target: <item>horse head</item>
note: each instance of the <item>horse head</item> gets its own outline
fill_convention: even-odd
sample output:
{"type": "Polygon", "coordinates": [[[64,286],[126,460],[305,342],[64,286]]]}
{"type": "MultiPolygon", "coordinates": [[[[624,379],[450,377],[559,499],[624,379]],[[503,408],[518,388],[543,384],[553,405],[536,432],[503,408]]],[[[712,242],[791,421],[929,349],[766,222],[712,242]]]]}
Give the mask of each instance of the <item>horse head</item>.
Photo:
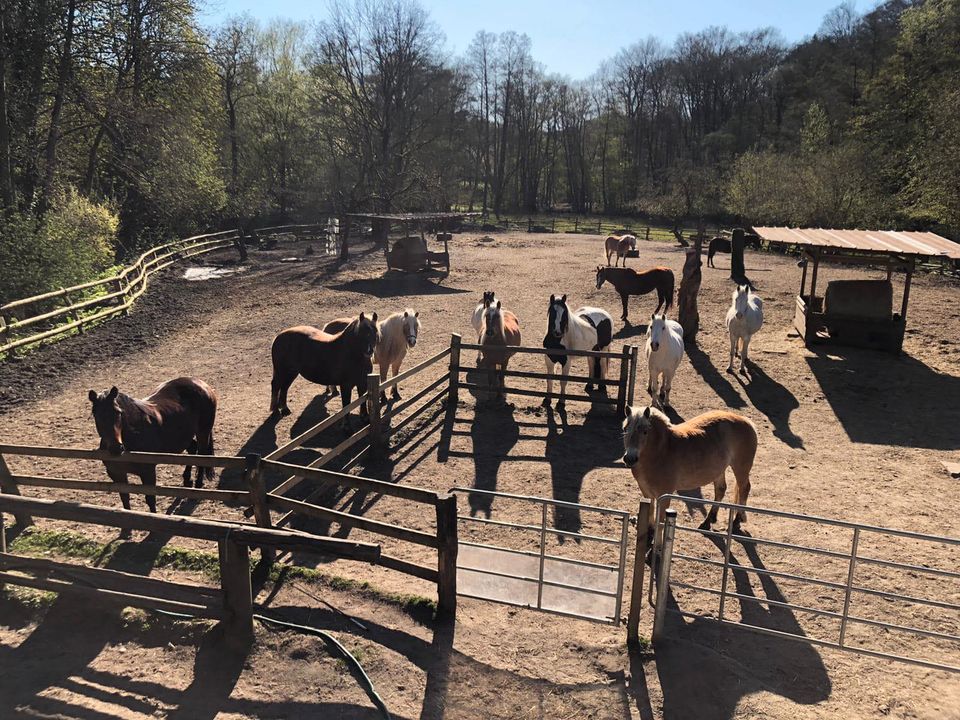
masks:
{"type": "Polygon", "coordinates": [[[601,288],[606,278],[605,268],[601,265],[598,265],[596,271],[596,286],[598,290],[601,288]]]}
{"type": "Polygon", "coordinates": [[[369,319],[361,312],[357,321],[355,333],[359,343],[360,348],[366,358],[372,358],[376,348],[380,340],[380,332],[377,324],[378,316],[375,311],[369,319]]]}
{"type": "Polygon", "coordinates": [[[484,308],[488,307],[495,302],[495,291],[484,291],[483,296],[481,302],[484,308]]]}
{"type": "Polygon", "coordinates": [[[569,312],[566,303],[566,293],[559,300],[555,295],[551,295],[548,313],[548,334],[552,334],[556,338],[562,338],[567,330],[569,322],[569,312]]]}
{"type": "Polygon", "coordinates": [[[644,449],[651,430],[653,419],[653,413],[659,412],[648,406],[641,410],[635,407],[628,408],[628,413],[623,424],[624,463],[629,467],[635,465],[644,449]]]}
{"type": "Polygon", "coordinates": [[[100,449],[113,454],[119,454],[125,451],[122,439],[122,410],[117,400],[119,393],[118,388],[114,386],[108,391],[98,393],[94,390],[89,390],[89,398],[92,404],[92,412],[98,434],[100,438],[100,449]]]}
{"type": "Polygon", "coordinates": [[[735,291],[733,291],[732,296],[733,306],[735,310],[737,319],[742,319],[748,309],[750,290],[749,285],[738,285],[735,291]]]}
{"type": "Polygon", "coordinates": [[[483,316],[483,327],[482,336],[489,338],[504,337],[504,330],[502,308],[502,303],[499,301],[486,307],[483,316]]]}
{"type": "Polygon", "coordinates": [[[419,312],[409,308],[405,310],[403,317],[403,327],[404,333],[408,347],[412,349],[416,345],[420,328],[419,312]]]}
{"type": "Polygon", "coordinates": [[[663,336],[667,331],[665,314],[659,315],[654,313],[648,326],[647,333],[648,340],[652,351],[656,353],[659,349],[663,336]]]}

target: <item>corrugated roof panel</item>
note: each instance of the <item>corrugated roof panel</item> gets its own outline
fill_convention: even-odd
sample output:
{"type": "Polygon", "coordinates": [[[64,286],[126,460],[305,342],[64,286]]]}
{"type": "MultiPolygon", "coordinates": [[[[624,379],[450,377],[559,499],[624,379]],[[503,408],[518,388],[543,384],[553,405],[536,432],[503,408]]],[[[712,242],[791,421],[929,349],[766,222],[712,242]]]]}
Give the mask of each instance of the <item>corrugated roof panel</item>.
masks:
{"type": "Polygon", "coordinates": [[[930,257],[946,257],[960,261],[960,244],[954,242],[931,232],[884,230],[855,230],[812,228],[758,227],[752,228],[761,238],[772,243],[803,245],[838,250],[879,252],[893,254],[901,254],[930,257]]]}

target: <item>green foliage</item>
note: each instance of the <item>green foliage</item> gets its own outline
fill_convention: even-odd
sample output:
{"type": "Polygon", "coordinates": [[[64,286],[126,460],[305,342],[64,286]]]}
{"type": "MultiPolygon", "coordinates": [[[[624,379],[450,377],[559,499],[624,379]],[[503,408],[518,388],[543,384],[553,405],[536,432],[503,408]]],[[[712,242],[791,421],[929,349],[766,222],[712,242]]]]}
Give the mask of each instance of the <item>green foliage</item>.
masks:
{"type": "Polygon", "coordinates": [[[6,218],[0,217],[0,303],[84,282],[107,270],[113,263],[118,224],[118,218],[110,207],[96,204],[71,190],[57,199],[51,209],[39,220],[29,213],[16,213],[6,218]]]}
{"type": "Polygon", "coordinates": [[[811,155],[822,151],[827,147],[829,140],[830,126],[827,114],[819,102],[815,102],[810,105],[805,116],[803,125],[800,131],[800,149],[805,154],[811,155]]]}

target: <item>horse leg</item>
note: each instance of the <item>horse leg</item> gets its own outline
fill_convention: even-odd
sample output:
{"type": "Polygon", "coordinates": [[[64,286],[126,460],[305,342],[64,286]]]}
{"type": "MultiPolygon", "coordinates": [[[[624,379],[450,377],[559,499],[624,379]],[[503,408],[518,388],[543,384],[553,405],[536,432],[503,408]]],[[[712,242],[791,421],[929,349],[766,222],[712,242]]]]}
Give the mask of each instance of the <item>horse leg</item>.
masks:
{"type": "Polygon", "coordinates": [[[287,406],[287,393],[289,388],[296,377],[296,374],[281,374],[275,371],[272,382],[273,398],[271,405],[271,412],[279,412],[281,416],[290,414],[290,410],[287,406]]]}
{"type": "Polygon", "coordinates": [[[746,367],[748,359],[748,350],[750,339],[750,335],[745,335],[741,338],[740,359],[740,363],[739,372],[742,374],[746,374],[746,367]]]}
{"type": "MultiPolygon", "coordinates": [[[[191,480],[190,480],[192,465],[186,465],[183,474],[183,485],[186,487],[191,487],[191,480]]],[[[198,454],[199,446],[196,438],[194,438],[186,450],[187,453],[195,455],[198,454]]],[[[202,470],[199,466],[197,472],[198,483],[200,482],[202,470]]]]}
{"type": "MultiPolygon", "coordinates": [[[[547,392],[542,404],[545,407],[549,407],[552,393],[553,382],[552,378],[548,377],[547,382],[547,392]]],[[[552,375],[555,369],[555,365],[549,357],[545,355],[544,358],[545,362],[546,374],[552,375]]]]}
{"type": "Polygon", "coordinates": [[[605,395],[607,394],[607,384],[606,379],[609,373],[609,358],[604,357],[604,358],[598,360],[598,369],[600,380],[599,387],[601,392],[605,395]]]}
{"type": "Polygon", "coordinates": [[[621,299],[623,312],[622,313],[621,319],[625,321],[628,319],[628,296],[626,293],[620,292],[621,299]]]}
{"type": "Polygon", "coordinates": [[[569,373],[570,361],[570,356],[564,356],[564,361],[561,367],[560,392],[560,397],[557,403],[556,407],[561,408],[565,407],[565,389],[567,382],[567,377],[569,373]]]}
{"type": "MultiPolygon", "coordinates": [[[[379,379],[381,386],[386,381],[389,370],[389,364],[383,363],[382,365],[378,363],[379,379]]],[[[380,395],[380,401],[383,405],[387,403],[387,397],[385,391],[381,390],[380,395]]],[[[396,386],[394,386],[395,391],[396,386]]]]}
{"type": "Polygon", "coordinates": [[[663,380],[660,391],[661,403],[662,407],[672,407],[670,401],[670,392],[672,388],[672,380],[676,370],[664,370],[663,375],[663,380]]]}
{"type": "Polygon", "coordinates": [[[651,360],[648,366],[648,392],[651,397],[651,403],[654,407],[658,407],[659,385],[659,374],[651,360]]]}
{"type": "MultiPolygon", "coordinates": [[[[391,394],[393,399],[397,400],[401,399],[401,395],[399,391],[399,384],[395,384],[392,390],[391,394]]],[[[397,362],[392,365],[393,377],[395,378],[399,373],[401,363],[397,362]]]]}
{"type": "MultiPolygon", "coordinates": [[[[143,485],[146,486],[155,487],[157,483],[156,474],[156,465],[145,465],[140,468],[139,474],[143,485]]],[[[151,513],[156,513],[157,509],[156,504],[156,495],[149,494],[145,496],[147,504],[151,513]]]]}
{"type": "Polygon", "coordinates": [[[608,248],[606,251],[607,266],[609,267],[610,266],[611,252],[608,248]]]}
{"type": "MultiPolygon", "coordinates": [[[[214,455],[214,445],[212,421],[210,427],[198,440],[198,454],[210,455],[214,455]]],[[[196,488],[202,488],[204,476],[211,483],[214,479],[214,468],[210,467],[197,467],[196,479],[194,484],[196,488]]]]}
{"type": "Polygon", "coordinates": [[[729,373],[733,373],[734,371],[733,365],[738,343],[738,338],[732,331],[730,334],[730,357],[728,367],[726,370],[729,373]]]}
{"type": "MultiPolygon", "coordinates": [[[[737,482],[736,495],[736,504],[746,506],[751,487],[749,475],[752,468],[752,458],[747,462],[741,462],[731,465],[737,482]]],[[[734,532],[740,534],[740,524],[747,521],[747,515],[745,510],[741,509],[737,511],[733,526],[734,532]]]]}
{"type": "MultiPolygon", "coordinates": [[[[340,395],[343,408],[349,405],[351,401],[353,387],[349,382],[345,382],[340,385],[340,395]]],[[[341,425],[345,431],[349,434],[351,427],[350,415],[349,413],[343,417],[341,425]]],[[[361,415],[363,414],[362,410],[366,408],[365,402],[361,407],[361,415]]]]}
{"type": "Polygon", "coordinates": [[[714,482],[714,499],[715,503],[712,507],[704,521],[699,526],[700,529],[709,530],[712,524],[717,522],[719,506],[716,503],[722,502],[725,495],[726,489],[725,470],[714,482]]]}

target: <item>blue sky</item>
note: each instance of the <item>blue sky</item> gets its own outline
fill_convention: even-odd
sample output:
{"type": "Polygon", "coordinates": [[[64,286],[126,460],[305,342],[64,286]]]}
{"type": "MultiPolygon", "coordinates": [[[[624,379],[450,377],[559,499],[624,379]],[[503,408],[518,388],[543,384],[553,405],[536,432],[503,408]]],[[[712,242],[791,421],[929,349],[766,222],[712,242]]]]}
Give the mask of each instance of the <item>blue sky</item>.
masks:
{"type": "MultiPolygon", "coordinates": [[[[478,30],[497,32],[512,30],[530,35],[533,55],[549,71],[580,79],[591,75],[602,61],[611,57],[621,48],[649,35],[655,35],[669,45],[682,32],[695,32],[711,25],[725,25],[735,32],[769,26],[777,28],[788,42],[795,42],[813,34],[828,11],[839,4],[840,0],[597,0],[589,2],[581,0],[419,0],[446,36],[448,52],[462,54],[478,30]]],[[[205,3],[201,19],[206,24],[215,24],[224,17],[246,12],[263,21],[276,17],[298,20],[323,20],[327,9],[326,0],[272,0],[266,2],[251,0],[200,0],[205,3]]],[[[862,12],[874,4],[859,0],[856,8],[862,12]]]]}

